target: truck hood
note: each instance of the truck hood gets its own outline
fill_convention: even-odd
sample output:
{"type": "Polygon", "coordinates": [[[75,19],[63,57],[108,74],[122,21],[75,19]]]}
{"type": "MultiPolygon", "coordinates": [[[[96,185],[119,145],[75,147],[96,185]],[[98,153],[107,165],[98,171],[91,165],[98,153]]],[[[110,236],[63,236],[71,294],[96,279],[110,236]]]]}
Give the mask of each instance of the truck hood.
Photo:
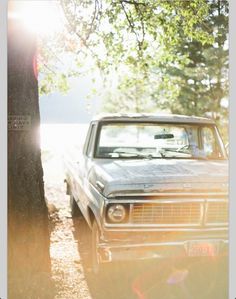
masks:
{"type": "Polygon", "coordinates": [[[91,169],[89,176],[89,181],[95,186],[99,185],[101,192],[107,197],[125,193],[143,193],[164,192],[172,190],[185,191],[189,191],[193,190],[204,191],[219,190],[227,192],[228,176],[228,161],[224,160],[187,160],[173,159],[169,160],[165,159],[155,159],[151,160],[97,160],[91,169]]]}

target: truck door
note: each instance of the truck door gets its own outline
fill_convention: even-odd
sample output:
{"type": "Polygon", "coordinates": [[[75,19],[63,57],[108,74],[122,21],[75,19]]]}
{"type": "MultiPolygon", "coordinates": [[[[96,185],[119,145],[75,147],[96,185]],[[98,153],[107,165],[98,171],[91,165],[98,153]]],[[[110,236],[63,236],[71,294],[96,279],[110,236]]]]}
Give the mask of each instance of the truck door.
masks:
{"type": "Polygon", "coordinates": [[[94,147],[95,141],[96,129],[97,127],[95,123],[91,123],[86,140],[82,157],[80,157],[80,161],[78,162],[79,170],[79,177],[83,190],[79,193],[82,195],[80,199],[81,203],[84,207],[86,207],[88,203],[88,175],[93,163],[92,160],[92,155],[94,147]]]}

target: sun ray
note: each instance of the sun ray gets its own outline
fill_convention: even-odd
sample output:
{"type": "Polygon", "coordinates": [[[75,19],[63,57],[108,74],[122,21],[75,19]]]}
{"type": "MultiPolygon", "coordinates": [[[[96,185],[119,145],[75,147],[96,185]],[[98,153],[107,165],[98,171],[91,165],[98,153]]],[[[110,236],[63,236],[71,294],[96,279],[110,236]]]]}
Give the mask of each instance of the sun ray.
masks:
{"type": "Polygon", "coordinates": [[[23,23],[27,28],[29,30],[37,33],[37,34],[45,36],[52,35],[62,30],[64,23],[63,15],[60,8],[58,1],[9,1],[9,11],[8,16],[21,19],[23,23]]]}

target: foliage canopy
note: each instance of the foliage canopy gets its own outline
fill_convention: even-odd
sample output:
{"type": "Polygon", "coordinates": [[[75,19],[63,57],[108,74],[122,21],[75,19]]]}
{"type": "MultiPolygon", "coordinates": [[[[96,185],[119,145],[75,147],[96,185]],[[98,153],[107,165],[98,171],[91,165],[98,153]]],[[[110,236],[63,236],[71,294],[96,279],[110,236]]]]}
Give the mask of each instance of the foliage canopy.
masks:
{"type": "Polygon", "coordinates": [[[152,112],[163,110],[180,113],[211,116],[217,119],[227,119],[227,110],[221,102],[227,102],[228,94],[228,49],[227,45],[228,37],[228,2],[219,0],[208,1],[204,0],[177,0],[173,1],[157,0],[60,0],[66,21],[66,30],[46,48],[50,48],[54,45],[58,53],[67,53],[75,62],[76,67],[72,70],[65,70],[62,75],[56,71],[54,75],[44,67],[44,78],[41,82],[41,92],[50,92],[51,87],[63,90],[67,89],[67,77],[83,72],[85,65],[89,61],[88,70],[93,71],[98,68],[104,83],[103,92],[104,104],[103,109],[112,112],[121,111],[152,112]]]}

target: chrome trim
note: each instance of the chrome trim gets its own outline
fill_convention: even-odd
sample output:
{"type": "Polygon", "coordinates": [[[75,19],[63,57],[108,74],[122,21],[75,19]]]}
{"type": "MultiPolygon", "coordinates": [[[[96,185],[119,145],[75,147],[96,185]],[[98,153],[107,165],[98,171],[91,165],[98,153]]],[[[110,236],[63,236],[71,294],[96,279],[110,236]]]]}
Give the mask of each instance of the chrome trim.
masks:
{"type": "Polygon", "coordinates": [[[204,203],[203,201],[200,205],[200,217],[201,225],[203,226],[204,225],[204,221],[205,207],[204,203]]]}
{"type": "Polygon", "coordinates": [[[204,199],[208,202],[223,202],[227,203],[228,202],[228,198],[210,198],[208,199],[204,199]]]}
{"type": "Polygon", "coordinates": [[[184,198],[185,199],[181,198],[174,198],[172,199],[158,199],[158,202],[157,200],[149,199],[135,199],[131,201],[128,199],[117,199],[106,201],[106,204],[111,203],[127,203],[131,204],[138,203],[154,203],[152,204],[161,203],[180,203],[187,202],[191,203],[198,202],[204,202],[205,200],[206,199],[202,199],[184,198]]]}
{"type": "MultiPolygon", "coordinates": [[[[129,223],[125,224],[120,224],[123,225],[126,227],[128,227],[132,225],[132,227],[161,227],[159,228],[164,227],[170,227],[174,228],[179,227],[199,227],[200,225],[200,220],[199,223],[191,224],[187,223],[189,224],[144,224],[140,223],[142,224],[129,223]]],[[[108,225],[112,225],[112,227],[116,227],[119,225],[115,225],[106,223],[105,224],[108,228],[108,225]]]]}
{"type": "Polygon", "coordinates": [[[144,192],[140,193],[110,193],[108,196],[108,198],[120,196],[118,197],[126,196],[124,197],[142,196],[184,196],[200,196],[204,197],[209,196],[228,196],[228,193],[224,192],[202,192],[198,193],[192,192],[181,192],[177,193],[169,192],[165,192],[147,193],[144,192]]]}
{"type": "Polygon", "coordinates": [[[205,201],[204,206],[204,214],[202,220],[202,225],[205,226],[206,224],[207,219],[208,205],[208,201],[205,201]]]}
{"type": "Polygon", "coordinates": [[[134,203],[130,204],[129,217],[129,223],[131,223],[132,219],[132,215],[134,204],[132,204],[134,203]]]}
{"type": "Polygon", "coordinates": [[[187,246],[189,242],[195,242],[195,241],[199,242],[203,242],[207,240],[207,241],[212,242],[221,242],[225,244],[228,244],[228,240],[222,239],[211,239],[207,238],[209,239],[198,239],[183,241],[172,242],[150,243],[145,243],[127,244],[122,244],[118,245],[114,244],[115,245],[100,244],[99,248],[107,248],[107,247],[111,249],[118,248],[127,248],[146,247],[151,247],[174,246],[187,246]]]}
{"type": "Polygon", "coordinates": [[[228,227],[209,227],[205,228],[197,227],[188,228],[182,227],[162,228],[158,228],[157,225],[152,225],[148,224],[144,225],[124,224],[120,224],[120,225],[104,223],[104,231],[124,231],[131,232],[138,231],[136,232],[144,231],[151,232],[149,231],[168,232],[208,232],[213,231],[211,232],[218,231],[228,231],[228,227]]]}
{"type": "MultiPolygon", "coordinates": [[[[219,223],[206,223],[205,226],[208,227],[219,225],[219,223]]],[[[223,226],[228,226],[229,223],[227,222],[221,222],[220,225],[223,226]]]]}

